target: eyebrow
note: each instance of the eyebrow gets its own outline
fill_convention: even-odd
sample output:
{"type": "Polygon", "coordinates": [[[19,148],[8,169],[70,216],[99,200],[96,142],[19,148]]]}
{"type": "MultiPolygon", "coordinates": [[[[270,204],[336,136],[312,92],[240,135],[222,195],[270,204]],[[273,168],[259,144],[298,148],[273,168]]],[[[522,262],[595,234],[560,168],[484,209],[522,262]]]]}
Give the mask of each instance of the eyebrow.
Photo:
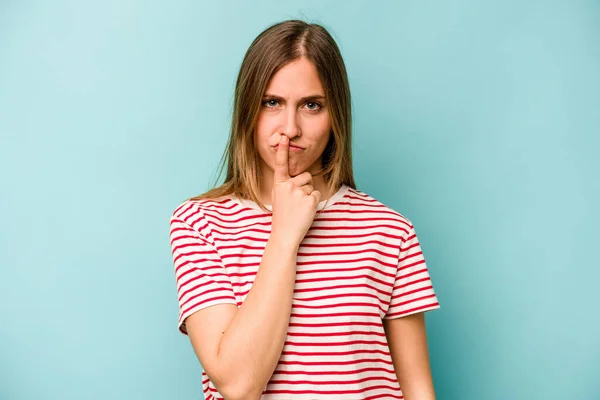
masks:
{"type": "MultiPolygon", "coordinates": [[[[302,103],[311,100],[325,100],[325,96],[317,94],[313,95],[307,96],[301,98],[300,101],[302,103]]],[[[282,101],[286,100],[283,97],[272,94],[266,93],[263,97],[264,98],[271,98],[277,100],[282,101]]]]}

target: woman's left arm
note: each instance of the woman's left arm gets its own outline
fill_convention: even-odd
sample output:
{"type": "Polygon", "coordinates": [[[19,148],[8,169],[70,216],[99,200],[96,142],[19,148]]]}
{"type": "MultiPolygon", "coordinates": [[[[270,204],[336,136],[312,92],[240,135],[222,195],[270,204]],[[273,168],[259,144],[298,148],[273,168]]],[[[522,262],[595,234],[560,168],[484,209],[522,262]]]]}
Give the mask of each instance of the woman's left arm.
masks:
{"type": "Polygon", "coordinates": [[[394,368],[405,400],[435,400],[435,394],[429,361],[424,312],[419,312],[408,316],[391,319],[383,319],[383,323],[392,358],[394,368]]]}

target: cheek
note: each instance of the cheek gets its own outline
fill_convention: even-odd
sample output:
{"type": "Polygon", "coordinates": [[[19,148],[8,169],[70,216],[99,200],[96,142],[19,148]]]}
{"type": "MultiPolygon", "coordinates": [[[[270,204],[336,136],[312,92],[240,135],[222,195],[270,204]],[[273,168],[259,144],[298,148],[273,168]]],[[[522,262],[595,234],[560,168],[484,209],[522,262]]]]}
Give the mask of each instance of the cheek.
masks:
{"type": "Polygon", "coordinates": [[[257,147],[262,148],[268,145],[268,140],[271,135],[271,128],[270,128],[267,120],[263,118],[264,119],[258,119],[254,132],[254,140],[257,147]]]}
{"type": "Polygon", "coordinates": [[[317,116],[313,116],[306,120],[307,125],[312,127],[313,131],[317,132],[321,132],[330,130],[330,118],[327,112],[322,112],[317,116]]]}
{"type": "Polygon", "coordinates": [[[322,146],[324,150],[325,147],[328,142],[331,134],[331,126],[330,119],[328,114],[325,114],[322,121],[320,123],[318,131],[319,131],[319,142],[322,146]]]}
{"type": "Polygon", "coordinates": [[[315,132],[318,132],[316,140],[319,144],[319,147],[325,148],[331,134],[331,126],[328,115],[323,120],[319,122],[318,126],[315,126],[315,132]]]}
{"type": "Polygon", "coordinates": [[[259,136],[264,136],[276,128],[275,123],[276,125],[276,118],[270,118],[266,113],[260,113],[256,125],[256,130],[259,136]]]}

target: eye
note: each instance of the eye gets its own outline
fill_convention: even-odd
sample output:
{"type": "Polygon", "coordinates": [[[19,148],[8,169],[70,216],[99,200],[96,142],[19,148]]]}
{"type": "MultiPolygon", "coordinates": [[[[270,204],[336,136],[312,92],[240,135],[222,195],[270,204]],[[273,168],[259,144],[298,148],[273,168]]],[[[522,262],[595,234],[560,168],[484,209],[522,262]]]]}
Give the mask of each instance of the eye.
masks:
{"type": "Polygon", "coordinates": [[[272,103],[278,103],[278,101],[274,99],[267,99],[262,102],[262,105],[267,107],[268,108],[272,108],[276,106],[277,105],[272,103]]]}
{"type": "Polygon", "coordinates": [[[320,110],[322,106],[319,103],[315,102],[309,102],[305,103],[307,104],[309,111],[316,111],[320,110]],[[308,105],[313,105],[312,107],[308,105]]]}

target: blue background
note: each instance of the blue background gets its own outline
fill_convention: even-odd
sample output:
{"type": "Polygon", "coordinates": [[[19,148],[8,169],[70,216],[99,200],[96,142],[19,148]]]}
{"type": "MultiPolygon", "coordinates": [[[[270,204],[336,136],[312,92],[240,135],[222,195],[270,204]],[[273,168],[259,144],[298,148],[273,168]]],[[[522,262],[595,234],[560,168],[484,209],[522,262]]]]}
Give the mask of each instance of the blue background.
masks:
{"type": "Polygon", "coordinates": [[[442,309],[427,314],[431,360],[438,399],[600,399],[600,314],[597,309],[600,143],[600,4],[596,1],[530,1],[266,2],[6,1],[0,2],[0,235],[0,399],[202,399],[200,367],[187,338],[178,332],[176,291],[168,234],[168,219],[180,201],[209,189],[228,136],[235,78],[244,54],[254,37],[272,23],[293,17],[325,25],[338,42],[347,65],[354,106],[354,165],[358,188],[407,216],[415,224],[442,309]]]}

